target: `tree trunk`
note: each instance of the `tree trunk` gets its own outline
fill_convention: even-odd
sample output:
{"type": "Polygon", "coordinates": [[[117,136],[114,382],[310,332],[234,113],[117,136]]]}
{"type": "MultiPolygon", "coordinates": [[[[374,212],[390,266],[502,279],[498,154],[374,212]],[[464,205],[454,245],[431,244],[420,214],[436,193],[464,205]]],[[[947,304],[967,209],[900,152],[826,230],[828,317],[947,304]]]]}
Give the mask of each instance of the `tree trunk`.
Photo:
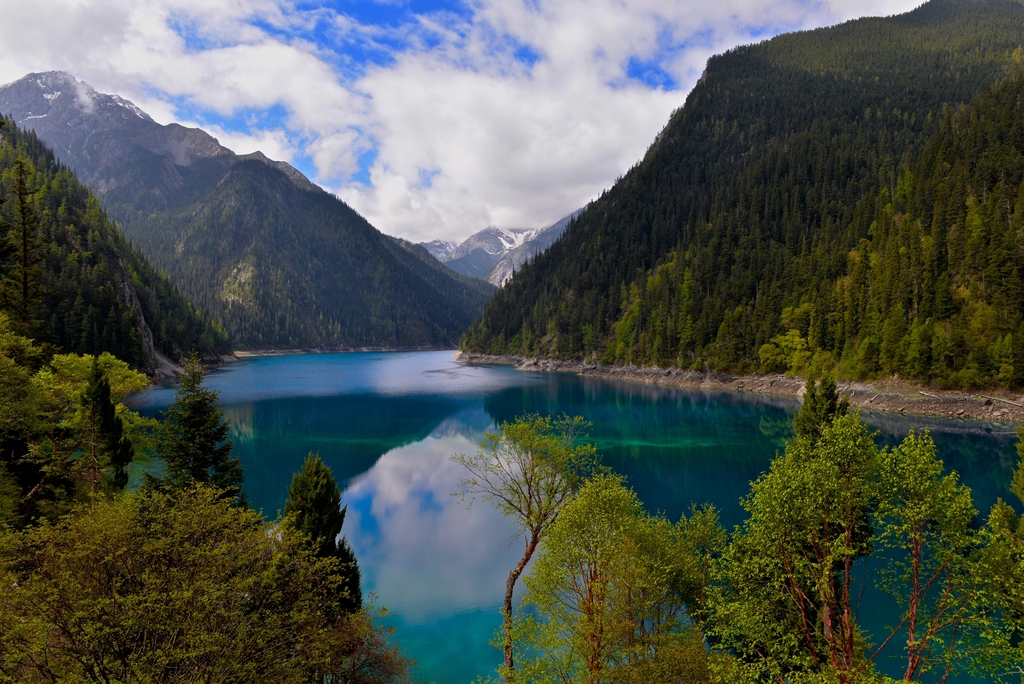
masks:
{"type": "Polygon", "coordinates": [[[514,681],[514,665],[512,635],[512,619],[513,597],[515,584],[530,560],[538,545],[539,539],[539,531],[531,531],[529,539],[524,554],[519,562],[510,573],[506,582],[503,612],[504,616],[504,664],[508,673],[505,681],[510,682],[514,681]]]}

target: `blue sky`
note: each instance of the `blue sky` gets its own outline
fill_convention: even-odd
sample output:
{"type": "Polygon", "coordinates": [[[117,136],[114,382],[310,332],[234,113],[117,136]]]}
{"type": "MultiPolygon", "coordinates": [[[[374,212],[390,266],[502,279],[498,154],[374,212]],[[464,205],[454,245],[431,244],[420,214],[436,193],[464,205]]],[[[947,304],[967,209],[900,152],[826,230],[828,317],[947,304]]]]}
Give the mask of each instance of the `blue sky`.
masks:
{"type": "Polygon", "coordinates": [[[99,90],[129,98],[161,122],[201,126],[240,154],[260,149],[270,157],[288,161],[364,214],[378,229],[415,240],[459,240],[485,226],[542,228],[596,197],[641,156],[699,76],[709,55],[790,30],[827,25],[858,16],[896,13],[913,8],[917,0],[718,0],[709,3],[690,0],[337,0],[331,1],[243,0],[0,0],[0,82],[10,82],[34,70],[65,69],[99,90]]]}

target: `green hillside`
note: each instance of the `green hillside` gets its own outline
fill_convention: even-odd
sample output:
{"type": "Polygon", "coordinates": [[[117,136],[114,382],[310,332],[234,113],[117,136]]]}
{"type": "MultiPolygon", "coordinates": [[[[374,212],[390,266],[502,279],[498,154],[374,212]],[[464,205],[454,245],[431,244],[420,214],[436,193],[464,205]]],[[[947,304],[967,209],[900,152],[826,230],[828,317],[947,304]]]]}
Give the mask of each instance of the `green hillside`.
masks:
{"type": "Polygon", "coordinates": [[[1,307],[19,324],[19,328],[67,352],[96,355],[105,350],[140,369],[153,369],[158,365],[157,352],[176,359],[193,350],[209,356],[231,350],[226,334],[196,308],[126,240],[119,228],[105,216],[93,194],[30,132],[20,131],[11,121],[4,121],[0,133],[0,188],[5,201],[0,212],[2,233],[7,237],[0,248],[3,281],[1,307]],[[27,298],[22,296],[22,273],[27,273],[27,298]],[[23,249],[22,238],[27,238],[28,250],[23,249]]]}
{"type": "Polygon", "coordinates": [[[838,365],[844,376],[875,377],[892,373],[951,386],[1020,384],[1024,370],[1021,297],[1017,294],[1023,267],[1017,205],[1020,109],[1014,103],[1017,75],[969,108],[963,107],[1009,74],[1024,42],[1024,5],[1006,0],[935,0],[903,16],[852,21],[835,27],[786,35],[711,58],[706,72],[641,161],[572,224],[563,238],[521,271],[492,301],[462,342],[466,350],[743,372],[791,370],[809,374],[838,365]]]}
{"type": "MultiPolygon", "coordinates": [[[[105,205],[123,222],[134,243],[147,253],[199,305],[217,317],[240,346],[252,348],[395,346],[400,347],[454,345],[490,296],[490,291],[465,283],[451,270],[434,268],[378,231],[342,201],[318,188],[298,186],[281,171],[259,160],[243,160],[227,165],[221,157],[194,161],[190,167],[178,169],[184,185],[167,191],[162,180],[151,183],[163,192],[142,192],[130,185],[104,194],[105,205]]],[[[141,171],[157,169],[162,159],[136,158],[141,171]]]]}

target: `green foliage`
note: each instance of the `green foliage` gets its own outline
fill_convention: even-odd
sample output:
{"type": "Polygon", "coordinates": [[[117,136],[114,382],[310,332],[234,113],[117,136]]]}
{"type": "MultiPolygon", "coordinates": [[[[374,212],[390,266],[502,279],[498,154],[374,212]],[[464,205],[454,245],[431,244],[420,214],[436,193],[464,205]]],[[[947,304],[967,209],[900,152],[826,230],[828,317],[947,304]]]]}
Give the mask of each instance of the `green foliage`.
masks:
{"type": "Polygon", "coordinates": [[[819,440],[825,427],[839,417],[846,415],[849,411],[849,402],[847,398],[840,399],[837,388],[837,383],[832,377],[825,377],[818,385],[812,380],[807,381],[802,405],[794,419],[794,432],[797,437],[803,437],[813,442],[819,440]]]}
{"type": "Polygon", "coordinates": [[[302,469],[293,476],[284,508],[282,525],[298,532],[310,541],[312,554],[320,558],[337,558],[341,579],[340,592],[335,598],[342,612],[350,613],[359,610],[362,605],[359,568],[354,554],[346,539],[338,539],[343,526],[347,509],[340,506],[341,492],[330,470],[318,456],[311,453],[307,457],[302,469]]]}
{"type": "Polygon", "coordinates": [[[166,474],[163,478],[149,477],[150,483],[161,488],[180,491],[199,483],[213,485],[227,499],[245,505],[242,487],[243,473],[239,458],[231,456],[232,442],[227,439],[229,425],[217,403],[218,392],[202,386],[205,371],[194,353],[184,363],[182,375],[175,382],[176,395],[174,401],[164,413],[159,453],[166,467],[166,474]]]}
{"type": "Polygon", "coordinates": [[[0,535],[0,682],[92,681],[233,682],[403,682],[408,665],[389,642],[389,635],[374,625],[372,617],[362,613],[338,619],[326,609],[336,582],[332,560],[318,559],[304,549],[304,540],[293,535],[269,533],[258,513],[230,506],[217,490],[200,487],[169,494],[147,491],[103,502],[53,523],[0,535]]]}
{"type": "Polygon", "coordinates": [[[125,468],[134,455],[134,445],[148,446],[156,422],[141,417],[121,403],[127,396],[150,385],[147,378],[106,352],[96,357],[57,353],[44,363],[44,350],[32,341],[13,332],[9,317],[0,311],[0,470],[0,517],[22,524],[40,516],[52,518],[63,512],[75,500],[122,488],[126,480],[125,468]]]}
{"type": "MultiPolygon", "coordinates": [[[[984,576],[993,595],[994,603],[1002,618],[1002,630],[996,634],[1003,639],[997,643],[999,654],[1005,658],[1005,670],[1016,674],[1024,678],[1024,585],[1024,518],[1008,503],[1000,499],[991,508],[987,524],[982,533],[985,543],[982,553],[982,567],[984,576]]],[[[1019,458],[1011,486],[1011,491],[1020,503],[1024,503],[1024,428],[1017,428],[1020,439],[1017,446],[1019,458]]]]}
{"type": "Polygon", "coordinates": [[[943,474],[943,462],[937,458],[935,445],[927,431],[919,436],[912,432],[895,449],[882,453],[879,476],[881,496],[875,512],[877,549],[895,551],[881,574],[879,585],[895,598],[901,610],[901,624],[906,631],[906,667],[903,680],[918,681],[929,671],[944,673],[961,669],[977,660],[976,650],[981,636],[991,628],[982,591],[986,579],[972,555],[979,542],[973,527],[976,514],[969,489],[959,483],[956,473],[943,474]]]}
{"type": "Polygon", "coordinates": [[[723,566],[726,592],[716,607],[709,631],[731,649],[752,675],[790,681],[808,681],[823,676],[851,682],[870,667],[864,652],[864,636],[857,626],[855,616],[857,598],[853,588],[856,561],[871,552],[871,530],[865,530],[865,517],[878,499],[878,451],[864,425],[856,417],[842,416],[825,425],[816,444],[802,436],[793,441],[783,454],[773,461],[770,472],[757,479],[743,504],[750,516],[734,537],[723,566]]]}
{"type": "Polygon", "coordinates": [[[127,467],[134,457],[134,448],[130,439],[125,435],[123,422],[116,414],[115,404],[111,398],[111,385],[106,375],[100,368],[98,358],[93,357],[87,385],[81,400],[83,408],[86,437],[86,449],[83,458],[88,459],[91,483],[91,493],[93,501],[103,480],[102,472],[110,471],[110,484],[114,489],[123,490],[128,480],[127,467]]]}
{"type": "Polygon", "coordinates": [[[505,515],[511,517],[524,538],[525,548],[519,563],[512,569],[506,582],[503,610],[504,616],[504,668],[508,679],[512,678],[514,670],[512,623],[512,601],[516,582],[533,556],[539,544],[586,476],[596,467],[595,450],[591,444],[576,444],[587,425],[582,417],[553,419],[534,414],[520,417],[513,422],[502,423],[498,433],[488,433],[474,456],[453,455],[452,460],[466,468],[470,475],[460,481],[460,491],[454,494],[462,501],[469,497],[470,506],[477,495],[489,502],[505,515]]]}
{"type": "Polygon", "coordinates": [[[141,369],[155,364],[152,349],[176,359],[191,349],[208,355],[230,351],[226,335],[219,327],[193,307],[170,282],[127,242],[120,230],[102,213],[96,200],[68,168],[62,166],[32,132],[22,132],[6,121],[0,141],[0,191],[12,197],[4,206],[5,239],[0,253],[2,308],[10,313],[19,332],[75,353],[97,355],[106,351],[141,369]]]}
{"type": "Polygon", "coordinates": [[[1009,589],[1013,572],[1011,544],[1001,532],[977,533],[970,490],[959,483],[956,473],[945,474],[930,435],[910,433],[893,451],[877,449],[863,422],[843,411],[824,423],[816,437],[801,433],[772,464],[770,472],[757,479],[744,505],[751,516],[736,532],[720,564],[706,629],[723,649],[735,655],[733,678],[753,681],[842,682],[879,681],[874,662],[884,645],[902,644],[906,660],[901,681],[920,681],[928,675],[944,679],[958,672],[993,673],[1009,642],[998,620],[1008,604],[992,597],[993,578],[1003,577],[1009,589]],[[892,597],[899,609],[899,622],[870,640],[858,624],[859,586],[869,556],[877,571],[877,586],[892,597]]]}
{"type": "Polygon", "coordinates": [[[835,27],[785,35],[711,58],[703,77],[638,164],[573,222],[561,240],[524,267],[492,301],[462,341],[467,351],[742,372],[839,373],[858,378],[898,375],[949,387],[1021,386],[1024,263],[1020,225],[1024,166],[1020,67],[1011,67],[1024,23],[1024,6],[1014,2],[934,0],[903,16],[856,20],[835,27]]]}
{"type": "MultiPolygon", "coordinates": [[[[709,660],[697,633],[688,625],[679,590],[686,572],[681,562],[694,556],[684,553],[684,523],[675,527],[662,517],[647,515],[635,493],[623,486],[621,477],[601,473],[582,486],[577,496],[565,506],[542,543],[532,572],[526,579],[527,591],[515,631],[518,651],[534,654],[520,661],[518,676],[529,682],[611,681],[645,683],[710,681],[709,660]]],[[[690,540],[704,540],[706,536],[690,528],[690,540]]]]}

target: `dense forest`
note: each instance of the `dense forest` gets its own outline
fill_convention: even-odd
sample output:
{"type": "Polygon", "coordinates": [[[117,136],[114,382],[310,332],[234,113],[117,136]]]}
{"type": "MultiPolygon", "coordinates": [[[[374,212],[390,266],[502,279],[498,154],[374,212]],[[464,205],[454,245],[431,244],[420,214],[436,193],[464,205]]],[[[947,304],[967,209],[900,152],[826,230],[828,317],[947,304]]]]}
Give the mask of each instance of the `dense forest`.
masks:
{"type": "Polygon", "coordinates": [[[947,386],[1020,385],[1024,380],[1024,313],[1019,292],[1024,267],[1020,201],[1022,152],[1020,94],[1024,5],[1007,0],[934,0],[912,12],[891,18],[855,20],[835,27],[785,35],[712,58],[702,78],[641,161],[572,224],[563,239],[528,265],[497,295],[463,340],[465,350],[728,371],[816,373],[836,369],[846,377],[900,376],[947,386]]]}
{"type": "Polygon", "coordinates": [[[191,351],[214,355],[231,350],[223,329],[198,310],[126,240],[119,228],[107,218],[94,197],[33,133],[21,131],[11,121],[4,121],[0,133],[0,183],[4,201],[0,211],[5,239],[0,250],[3,271],[2,308],[11,315],[19,330],[66,352],[97,354],[106,350],[136,368],[150,370],[157,364],[154,351],[176,359],[191,351]]]}

